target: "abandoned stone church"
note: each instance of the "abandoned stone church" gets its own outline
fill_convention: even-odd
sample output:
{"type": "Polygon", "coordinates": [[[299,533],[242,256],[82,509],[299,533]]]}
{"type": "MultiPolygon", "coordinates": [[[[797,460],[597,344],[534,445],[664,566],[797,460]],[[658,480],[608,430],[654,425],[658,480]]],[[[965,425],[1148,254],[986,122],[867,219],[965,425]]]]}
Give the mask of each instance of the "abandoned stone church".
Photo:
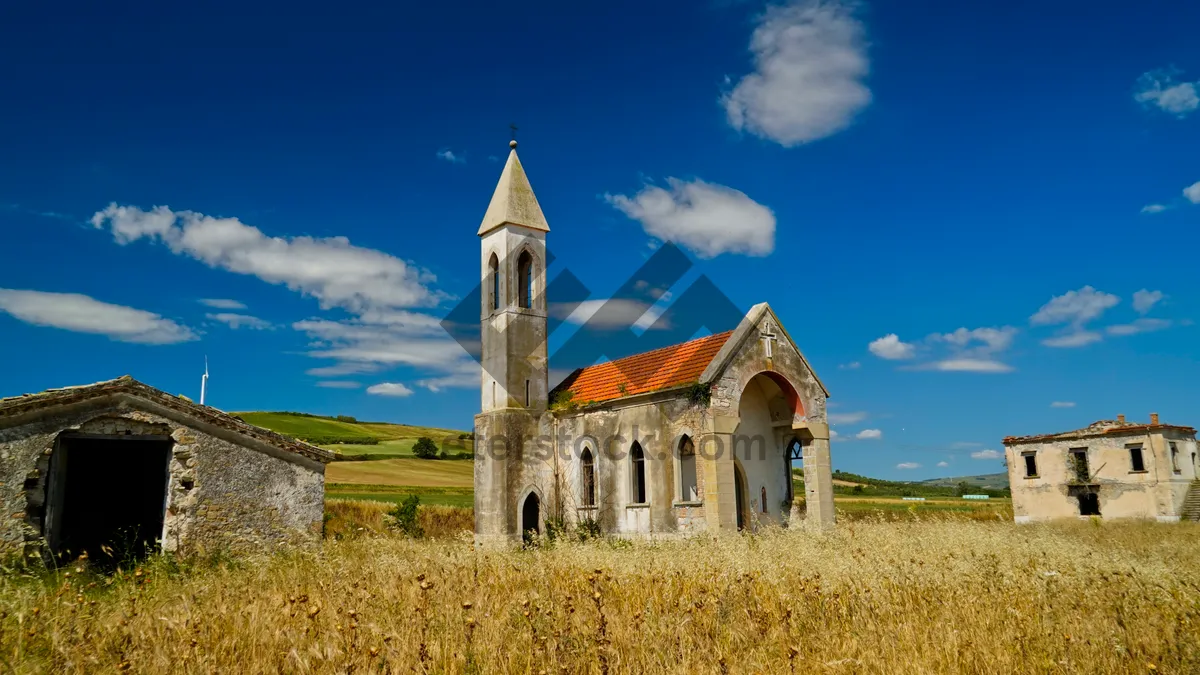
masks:
{"type": "Polygon", "coordinates": [[[278,545],[319,541],[324,505],[324,467],[332,453],[249,424],[235,417],[124,378],[0,400],[0,558],[35,555],[72,557],[84,554],[94,560],[137,558],[155,549],[181,553],[267,550],[278,545]]]}
{"type": "Polygon", "coordinates": [[[785,525],[801,519],[818,527],[833,524],[834,516],[825,388],[770,307],[764,303],[754,306],[733,330],[576,370],[550,391],[548,370],[546,284],[546,236],[550,229],[516,153],[515,141],[481,225],[482,412],[476,416],[475,506],[476,538],[480,544],[518,542],[527,531],[542,532],[548,523],[591,523],[605,533],[633,536],[663,536],[753,528],[769,523],[785,525]],[[792,494],[792,460],[803,459],[804,499],[792,494]]]}

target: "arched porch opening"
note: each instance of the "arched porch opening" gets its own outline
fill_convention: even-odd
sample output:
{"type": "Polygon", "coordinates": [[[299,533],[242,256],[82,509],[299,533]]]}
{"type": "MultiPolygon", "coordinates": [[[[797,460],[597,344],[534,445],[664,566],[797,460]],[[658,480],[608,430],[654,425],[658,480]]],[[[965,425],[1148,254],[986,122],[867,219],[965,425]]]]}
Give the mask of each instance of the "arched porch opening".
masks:
{"type": "MultiPolygon", "coordinates": [[[[803,404],[795,387],[781,374],[765,370],[751,377],[743,388],[739,402],[739,422],[732,439],[733,455],[745,483],[742,495],[746,501],[745,508],[754,511],[758,520],[782,525],[788,522],[794,497],[792,483],[792,469],[793,453],[798,451],[793,430],[793,421],[804,414],[803,404]]],[[[744,510],[739,498],[738,517],[744,510]]]]}

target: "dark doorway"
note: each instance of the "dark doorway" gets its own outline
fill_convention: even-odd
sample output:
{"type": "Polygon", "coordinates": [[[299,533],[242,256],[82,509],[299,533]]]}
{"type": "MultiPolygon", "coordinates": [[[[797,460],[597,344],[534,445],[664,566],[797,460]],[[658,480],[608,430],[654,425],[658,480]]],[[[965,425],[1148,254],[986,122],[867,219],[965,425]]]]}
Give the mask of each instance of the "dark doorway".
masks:
{"type": "Polygon", "coordinates": [[[736,524],[739,531],[747,528],[747,515],[745,478],[741,466],[735,461],[734,469],[735,475],[736,524]]]}
{"type": "Polygon", "coordinates": [[[53,554],[63,558],[74,558],[85,553],[93,564],[104,567],[142,558],[157,550],[163,527],[169,460],[173,443],[168,436],[61,436],[57,442],[51,462],[48,490],[47,542],[53,554]]]}
{"type": "Polygon", "coordinates": [[[526,498],[521,510],[521,524],[522,534],[530,533],[534,536],[540,535],[540,505],[538,496],[534,493],[530,493],[526,498]]]}
{"type": "Polygon", "coordinates": [[[1077,494],[1080,516],[1101,516],[1098,498],[1098,494],[1091,492],[1077,494]]]}

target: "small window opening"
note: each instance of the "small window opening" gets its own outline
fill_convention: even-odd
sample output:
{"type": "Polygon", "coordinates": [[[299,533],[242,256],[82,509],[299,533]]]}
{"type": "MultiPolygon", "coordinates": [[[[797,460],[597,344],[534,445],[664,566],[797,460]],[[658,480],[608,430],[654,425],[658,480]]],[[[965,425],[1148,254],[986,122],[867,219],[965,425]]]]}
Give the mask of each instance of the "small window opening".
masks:
{"type": "Polygon", "coordinates": [[[530,380],[526,380],[525,385],[525,406],[528,408],[530,405],[530,380]]]}
{"type": "Polygon", "coordinates": [[[581,473],[582,505],[588,507],[595,506],[596,502],[595,487],[595,465],[593,456],[589,448],[585,448],[581,457],[581,473]]]}
{"type": "Polygon", "coordinates": [[[489,262],[489,272],[491,279],[490,289],[491,295],[491,309],[494,311],[500,309],[500,276],[497,256],[493,254],[489,262]]]}
{"type": "Polygon", "coordinates": [[[1088,492],[1077,495],[1080,516],[1101,516],[1099,504],[1098,494],[1091,492],[1088,492]]]}
{"type": "Polygon", "coordinates": [[[496,390],[496,383],[494,380],[492,383],[491,393],[492,407],[497,407],[496,390]]]}
{"type": "Polygon", "coordinates": [[[1175,442],[1170,442],[1170,448],[1172,467],[1174,473],[1181,473],[1181,471],[1178,460],[1178,450],[1175,442]]]}
{"type": "Polygon", "coordinates": [[[1076,482],[1086,483],[1090,481],[1091,476],[1087,453],[1087,449],[1076,449],[1071,451],[1070,455],[1072,468],[1076,482]]]}
{"type": "Polygon", "coordinates": [[[767,500],[767,493],[764,485],[760,490],[760,494],[761,496],[760,500],[761,508],[762,513],[768,513],[767,500]]]}
{"type": "Polygon", "coordinates": [[[523,251],[519,257],[517,269],[518,273],[518,284],[519,294],[518,303],[521,308],[532,308],[533,284],[533,258],[528,251],[523,251]]]}
{"type": "Polygon", "coordinates": [[[639,504],[643,504],[647,503],[646,481],[645,468],[645,459],[643,450],[639,443],[635,441],[631,449],[632,479],[632,503],[639,504]]]}
{"type": "Polygon", "coordinates": [[[1132,446],[1127,449],[1129,449],[1132,472],[1141,472],[1145,471],[1144,461],[1141,446],[1132,446]]]}
{"type": "Polygon", "coordinates": [[[1026,477],[1037,477],[1038,473],[1037,470],[1036,457],[1035,453],[1025,453],[1023,456],[1025,464],[1025,473],[1026,477]]]}
{"type": "Polygon", "coordinates": [[[696,458],[694,444],[691,438],[685,435],[681,440],[679,453],[680,467],[680,493],[679,498],[683,501],[699,501],[698,492],[696,458]]]}

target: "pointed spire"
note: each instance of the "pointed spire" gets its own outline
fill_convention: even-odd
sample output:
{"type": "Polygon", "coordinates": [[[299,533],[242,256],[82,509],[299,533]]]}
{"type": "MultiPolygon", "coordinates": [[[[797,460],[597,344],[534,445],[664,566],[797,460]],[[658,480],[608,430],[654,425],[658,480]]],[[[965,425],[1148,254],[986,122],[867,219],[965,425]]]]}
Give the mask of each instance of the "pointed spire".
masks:
{"type": "Polygon", "coordinates": [[[549,232],[549,227],[516,152],[517,142],[514,140],[509,143],[511,150],[489,205],[477,234],[481,236],[503,225],[510,224],[545,232],[549,232]]]}

